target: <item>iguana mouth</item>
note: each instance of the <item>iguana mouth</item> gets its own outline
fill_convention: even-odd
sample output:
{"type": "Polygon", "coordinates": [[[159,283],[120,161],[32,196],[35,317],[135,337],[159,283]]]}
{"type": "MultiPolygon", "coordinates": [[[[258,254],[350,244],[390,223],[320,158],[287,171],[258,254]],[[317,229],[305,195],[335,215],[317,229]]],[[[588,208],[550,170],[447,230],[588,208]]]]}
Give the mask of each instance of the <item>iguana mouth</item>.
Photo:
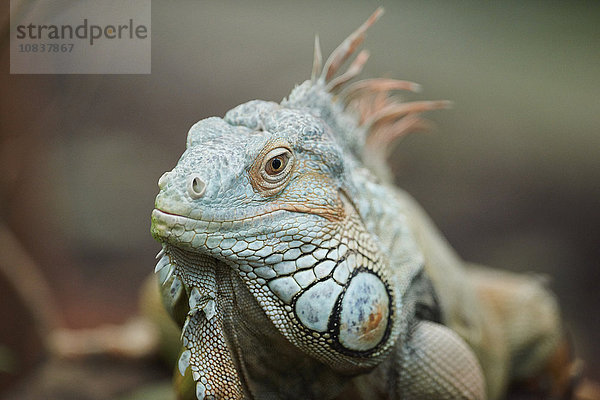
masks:
{"type": "Polygon", "coordinates": [[[227,209],[208,207],[202,207],[190,208],[188,204],[172,203],[165,200],[161,201],[157,200],[153,212],[153,218],[156,211],[167,216],[182,218],[193,221],[197,221],[199,225],[211,223],[216,224],[224,224],[226,229],[229,224],[241,224],[267,217],[279,211],[285,211],[302,213],[325,214],[332,214],[334,211],[318,208],[310,208],[301,203],[285,202],[273,202],[261,204],[240,204],[227,209]]]}
{"type": "Polygon", "coordinates": [[[218,258],[222,255],[227,255],[230,248],[238,241],[246,241],[250,238],[260,236],[272,237],[280,235],[286,225],[290,229],[299,218],[291,217],[291,214],[307,216],[302,219],[308,223],[321,226],[328,225],[333,229],[339,225],[339,221],[332,221],[324,214],[287,205],[276,207],[253,216],[233,221],[208,221],[172,213],[155,208],[152,213],[151,233],[157,241],[170,244],[191,252],[205,252],[218,258]]]}
{"type": "Polygon", "coordinates": [[[275,207],[275,208],[260,212],[257,212],[253,214],[249,212],[249,216],[244,216],[234,219],[208,219],[198,218],[191,216],[187,216],[163,210],[159,208],[155,208],[152,213],[152,218],[156,217],[165,219],[168,223],[169,217],[175,226],[177,222],[184,222],[187,226],[191,223],[197,223],[199,229],[204,225],[212,224],[215,226],[219,224],[223,225],[223,228],[228,228],[232,225],[241,224],[263,218],[281,211],[289,211],[288,208],[282,207],[275,207]]]}
{"type": "Polygon", "coordinates": [[[217,248],[219,244],[212,242],[221,240],[235,241],[239,238],[247,238],[250,230],[260,226],[264,234],[275,232],[280,226],[285,217],[286,210],[278,209],[236,221],[205,221],[163,211],[155,208],[152,213],[151,233],[156,240],[163,243],[167,243],[191,252],[197,252],[201,249],[217,248]]]}

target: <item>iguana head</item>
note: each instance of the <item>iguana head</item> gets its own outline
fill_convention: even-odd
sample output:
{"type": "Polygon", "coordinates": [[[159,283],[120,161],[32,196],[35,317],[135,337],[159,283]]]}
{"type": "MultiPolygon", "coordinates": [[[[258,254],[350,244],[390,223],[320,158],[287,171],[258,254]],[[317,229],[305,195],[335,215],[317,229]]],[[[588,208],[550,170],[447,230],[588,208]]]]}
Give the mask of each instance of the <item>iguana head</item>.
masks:
{"type": "Polygon", "coordinates": [[[368,164],[366,154],[372,149],[380,150],[393,139],[420,125],[417,113],[440,106],[444,103],[395,103],[385,94],[387,90],[417,88],[413,83],[383,79],[357,82],[340,91],[344,84],[358,73],[366,60],[366,52],[359,54],[346,73],[336,77],[335,72],[362,40],[365,30],[381,15],[379,10],[334,52],[321,71],[320,51],[316,52],[313,78],[299,86],[281,104],[253,100],[229,111],[224,118],[209,118],[196,123],[188,133],[186,149],[175,168],[161,177],[152,220],[152,234],[166,249],[169,267],[190,291],[185,276],[185,254],[198,254],[227,265],[237,272],[271,321],[286,338],[305,352],[340,370],[354,371],[375,366],[394,344],[398,324],[390,322],[401,302],[391,283],[385,256],[378,248],[377,240],[367,228],[361,215],[360,191],[354,181],[364,162],[377,169],[383,166],[383,155],[368,164]]]}
{"type": "Polygon", "coordinates": [[[305,224],[325,230],[335,230],[345,214],[340,194],[344,179],[343,155],[325,124],[308,112],[286,108],[270,102],[252,101],[229,111],[224,118],[208,118],[197,123],[189,131],[186,150],[173,170],[164,174],[159,181],[160,192],[156,200],[156,215],[161,215],[153,225],[154,234],[176,246],[195,251],[202,250],[230,262],[240,262],[240,254],[231,252],[231,248],[239,249],[247,244],[258,248],[259,244],[266,245],[264,236],[269,235],[268,244],[284,236],[283,226],[294,225],[293,232],[305,224]],[[180,216],[182,225],[168,223],[168,215],[180,216]]]}

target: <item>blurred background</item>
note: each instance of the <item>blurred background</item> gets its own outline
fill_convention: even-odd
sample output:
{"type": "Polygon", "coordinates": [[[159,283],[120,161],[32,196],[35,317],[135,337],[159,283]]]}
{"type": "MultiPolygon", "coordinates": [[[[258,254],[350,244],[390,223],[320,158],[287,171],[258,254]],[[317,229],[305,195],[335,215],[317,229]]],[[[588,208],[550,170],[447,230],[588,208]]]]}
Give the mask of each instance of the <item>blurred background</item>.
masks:
{"type": "Polygon", "coordinates": [[[562,305],[564,317],[578,355],[586,361],[587,376],[600,380],[600,41],[600,2],[522,1],[486,2],[474,1],[292,1],[220,2],[152,1],[152,73],[148,75],[9,75],[8,35],[9,2],[0,4],[2,30],[0,61],[0,398],[38,398],[31,387],[45,379],[53,381],[42,389],[52,398],[102,399],[119,398],[149,383],[169,380],[170,368],[151,358],[135,364],[103,359],[77,367],[60,362],[52,368],[63,375],[50,378],[42,366],[47,354],[44,338],[55,327],[78,329],[124,323],[139,313],[138,299],[143,282],[152,271],[158,246],[148,232],[158,177],[175,165],[185,146],[186,133],[193,123],[208,116],[221,116],[232,107],[254,98],[279,101],[311,74],[313,35],[318,32],[326,56],[380,4],[387,12],[370,31],[364,45],[372,54],[361,77],[383,76],[420,82],[425,90],[409,99],[451,99],[455,108],[428,114],[437,127],[434,132],[409,136],[398,146],[391,159],[398,185],[410,192],[426,209],[454,247],[467,260],[516,271],[533,271],[547,276],[562,305]],[[82,378],[86,367],[95,378],[90,382],[82,378]],[[56,388],[57,382],[70,386],[70,390],[56,388]]]}

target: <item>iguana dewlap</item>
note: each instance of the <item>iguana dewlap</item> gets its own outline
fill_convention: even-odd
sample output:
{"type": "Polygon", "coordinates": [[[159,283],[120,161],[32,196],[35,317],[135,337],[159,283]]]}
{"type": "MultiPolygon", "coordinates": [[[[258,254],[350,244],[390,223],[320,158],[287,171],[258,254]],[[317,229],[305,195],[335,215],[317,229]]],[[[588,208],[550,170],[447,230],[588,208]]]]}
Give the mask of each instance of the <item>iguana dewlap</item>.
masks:
{"type": "Polygon", "coordinates": [[[312,79],[296,87],[281,103],[254,100],[232,109],[222,118],[207,118],[195,124],[188,133],[186,149],[175,168],[159,179],[159,191],[152,216],[152,234],[163,246],[157,266],[167,308],[182,326],[182,350],[178,365],[179,373],[193,377],[197,399],[332,399],[349,389],[362,399],[496,399],[503,396],[510,381],[532,379],[544,372],[563,340],[555,298],[536,279],[469,266],[459,259],[410,197],[392,185],[385,161],[390,144],[397,138],[424,125],[419,113],[446,106],[447,102],[398,102],[387,94],[393,90],[416,90],[416,83],[375,78],[346,84],[359,73],[368,56],[362,51],[344,74],[336,75],[340,67],[362,41],[366,30],[380,16],[380,9],[334,51],[323,67],[317,41],[312,79]]]}

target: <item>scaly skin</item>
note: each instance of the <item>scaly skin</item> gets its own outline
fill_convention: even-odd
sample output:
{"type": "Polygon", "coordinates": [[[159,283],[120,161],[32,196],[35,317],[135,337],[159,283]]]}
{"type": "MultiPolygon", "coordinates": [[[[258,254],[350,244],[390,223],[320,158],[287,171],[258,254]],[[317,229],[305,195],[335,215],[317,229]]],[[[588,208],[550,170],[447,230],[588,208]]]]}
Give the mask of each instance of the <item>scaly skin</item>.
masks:
{"type": "Polygon", "coordinates": [[[188,133],[187,148],[175,168],[161,177],[152,220],[152,234],[163,246],[157,267],[167,308],[182,326],[183,349],[177,366],[182,376],[190,368],[198,399],[325,399],[337,397],[350,384],[363,399],[480,399],[501,397],[512,377],[527,378],[537,374],[560,343],[561,333],[553,297],[531,278],[501,276],[497,280],[483,270],[474,275],[450,249],[411,198],[391,185],[384,162],[386,149],[395,138],[424,126],[417,114],[447,105],[443,102],[397,103],[385,93],[390,90],[417,89],[415,83],[387,80],[360,81],[344,88],[345,83],[359,72],[368,55],[362,51],[345,74],[336,77],[337,69],[362,41],[367,28],[379,17],[381,9],[334,51],[322,70],[317,41],[313,78],[294,89],[281,104],[254,100],[230,110],[223,119],[210,117],[195,124],[188,133]],[[492,281],[495,293],[482,290],[492,281]],[[543,317],[543,325],[531,320],[532,316],[543,317]],[[512,279],[516,285],[503,285],[512,279]]]}

